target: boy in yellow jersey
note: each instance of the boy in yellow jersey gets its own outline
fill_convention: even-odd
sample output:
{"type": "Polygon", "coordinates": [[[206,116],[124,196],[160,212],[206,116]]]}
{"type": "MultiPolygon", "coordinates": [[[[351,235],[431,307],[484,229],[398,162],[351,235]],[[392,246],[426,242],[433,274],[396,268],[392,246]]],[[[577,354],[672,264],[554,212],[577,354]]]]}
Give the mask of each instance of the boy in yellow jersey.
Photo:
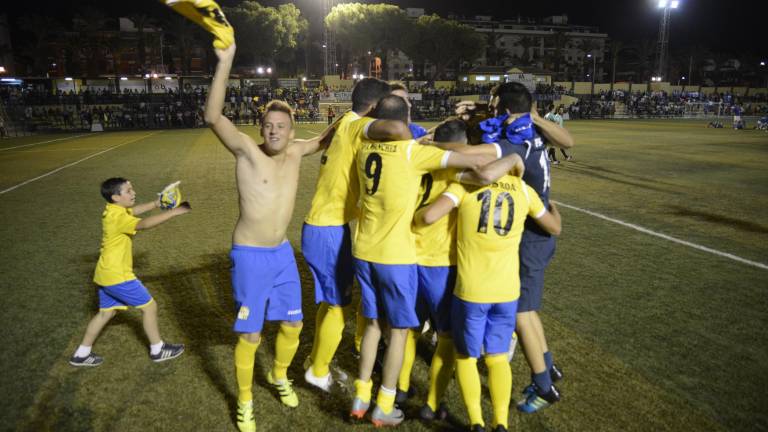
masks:
{"type": "Polygon", "coordinates": [[[352,261],[350,221],[357,217],[357,203],[359,195],[357,173],[354,167],[355,154],[363,138],[391,140],[409,137],[407,127],[399,122],[373,119],[365,116],[381,98],[389,93],[389,86],[386,82],[373,78],[366,78],[356,84],[352,92],[352,110],[344,114],[338,122],[333,140],[323,154],[314,198],[302,229],[302,252],[313,275],[315,283],[315,299],[319,306],[316,317],[316,328],[312,350],[306,366],[305,378],[307,382],[325,391],[330,391],[332,380],[329,367],[341,340],[350,301],[354,273],[352,261]]]}
{"type": "Polygon", "coordinates": [[[101,331],[118,310],[125,309],[129,306],[141,309],[143,317],[143,326],[150,343],[150,358],[157,363],[175,358],[184,352],[184,344],[170,344],[162,342],[157,323],[157,304],[133,272],[132,257],[132,238],[139,231],[154,227],[172,218],[190,212],[190,207],[186,202],[171,210],[142,219],[136,216],[160,207],[160,199],[142,204],[135,204],[136,194],[130,181],[119,177],[105,180],[101,186],[101,193],[107,204],[102,216],[102,225],[103,231],[101,251],[94,275],[94,281],[99,287],[99,311],[89,322],[83,340],[69,361],[71,365],[78,367],[92,367],[100,365],[103,361],[102,357],[91,352],[91,348],[101,331]]]}
{"type": "MultiPolygon", "coordinates": [[[[489,371],[488,381],[494,413],[494,430],[498,432],[507,430],[512,378],[507,353],[514,328],[520,287],[518,251],[526,217],[531,216],[545,231],[558,235],[561,228],[560,216],[554,204],[550,214],[535,191],[518,177],[507,174],[488,186],[470,186],[454,183],[432,204],[416,214],[416,223],[431,224],[450,213],[454,206],[458,208],[457,236],[458,274],[451,311],[453,337],[457,353],[456,365],[458,382],[473,430],[485,430],[481,406],[481,387],[476,362],[482,351],[489,371]]],[[[493,163],[502,164],[512,160],[514,155],[493,163]]]]}
{"type": "Polygon", "coordinates": [[[239,336],[234,358],[238,388],[237,426],[242,431],[254,431],[256,427],[253,410],[252,389],[255,354],[260,342],[264,320],[281,321],[276,339],[274,364],[266,379],[277,391],[283,404],[290,407],[298,407],[298,398],[287,376],[287,370],[297,350],[302,323],[301,286],[293,251],[286,237],[286,231],[293,212],[302,157],[318,151],[332,129],[328,129],[312,140],[294,140],[293,113],[288,105],[279,101],[272,101],[267,105],[261,128],[262,144],[258,144],[246,134],[240,132],[222,113],[227,85],[235,51],[234,43],[225,50],[215,50],[219,60],[205,107],[205,121],[235,158],[235,172],[239,198],[239,217],[233,233],[231,254],[233,294],[237,311],[234,330],[239,336]]]}
{"type": "MultiPolygon", "coordinates": [[[[416,205],[420,177],[427,172],[449,167],[477,167],[493,159],[478,155],[467,155],[422,145],[411,139],[387,142],[364,141],[356,156],[361,198],[361,210],[352,250],[355,261],[355,272],[361,287],[363,312],[368,321],[362,341],[359,374],[355,384],[356,393],[350,415],[359,419],[364,417],[370,405],[372,385],[371,376],[381,335],[380,320],[390,328],[390,336],[384,362],[381,385],[371,419],[376,426],[395,426],[404,420],[403,412],[394,406],[397,382],[403,357],[403,349],[408,329],[419,325],[416,313],[416,268],[415,239],[410,228],[416,205]]],[[[408,107],[400,96],[389,95],[378,102],[372,117],[407,122],[408,107]]]]}

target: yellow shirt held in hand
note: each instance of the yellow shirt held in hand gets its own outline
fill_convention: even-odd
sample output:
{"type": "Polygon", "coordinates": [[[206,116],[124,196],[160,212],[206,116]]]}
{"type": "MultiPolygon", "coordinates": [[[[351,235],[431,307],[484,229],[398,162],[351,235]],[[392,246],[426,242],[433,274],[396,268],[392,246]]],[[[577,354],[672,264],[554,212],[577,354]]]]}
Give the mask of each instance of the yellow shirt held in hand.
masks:
{"type": "Polygon", "coordinates": [[[110,286],[136,279],[132,266],[132,238],[136,233],[136,227],[140,219],[134,216],[132,210],[112,203],[108,203],[102,215],[102,224],[103,232],[100,256],[94,273],[94,282],[101,286],[110,286]]]}
{"type": "Polygon", "coordinates": [[[413,140],[378,142],[365,140],[357,153],[357,174],[359,178],[360,196],[360,215],[356,228],[352,252],[354,257],[365,261],[382,264],[416,264],[415,237],[411,229],[413,215],[416,208],[421,177],[425,173],[444,168],[450,153],[436,147],[422,145],[413,140]]]}
{"type": "Polygon", "coordinates": [[[519,246],[527,216],[538,219],[545,214],[546,210],[540,198],[535,191],[518,177],[507,175],[487,186],[477,187],[453,182],[443,194],[452,199],[458,208],[457,237],[458,273],[454,294],[462,300],[475,303],[502,303],[518,300],[520,292],[519,259],[519,246]]]}
{"type": "Polygon", "coordinates": [[[348,111],[340,121],[331,143],[321,156],[321,164],[316,186],[316,191],[312,201],[310,210],[305,219],[306,223],[317,226],[340,226],[349,222],[357,217],[357,203],[359,196],[357,174],[355,168],[355,155],[365,136],[365,132],[374,119],[367,117],[362,118],[353,111],[348,111]]]}

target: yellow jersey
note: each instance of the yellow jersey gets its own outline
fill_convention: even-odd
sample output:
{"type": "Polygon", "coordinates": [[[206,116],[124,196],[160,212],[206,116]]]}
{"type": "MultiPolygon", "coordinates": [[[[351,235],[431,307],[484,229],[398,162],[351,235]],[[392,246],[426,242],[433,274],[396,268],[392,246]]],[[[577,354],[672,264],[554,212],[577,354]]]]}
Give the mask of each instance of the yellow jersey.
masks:
{"type": "Polygon", "coordinates": [[[413,140],[382,142],[375,142],[365,139],[356,156],[361,200],[360,215],[356,228],[352,251],[354,257],[367,261],[382,264],[416,264],[415,237],[411,229],[412,220],[417,203],[420,179],[424,173],[444,168],[450,153],[436,147],[422,145],[413,140]]]}
{"type": "Polygon", "coordinates": [[[310,210],[305,219],[306,223],[317,226],[341,226],[356,218],[357,214],[357,204],[359,197],[357,174],[355,167],[355,154],[365,135],[367,128],[375,119],[368,117],[361,117],[353,111],[348,111],[340,120],[331,143],[321,156],[321,164],[315,191],[310,210]]]}
{"type": "Polygon", "coordinates": [[[102,224],[103,232],[100,256],[95,269],[94,282],[101,286],[110,286],[136,279],[132,266],[132,236],[136,234],[136,227],[140,219],[134,216],[132,210],[112,203],[108,203],[102,215],[102,224]]]}
{"type": "MultiPolygon", "coordinates": [[[[415,236],[416,245],[417,263],[423,266],[456,266],[456,212],[451,212],[446,216],[431,225],[414,226],[412,229],[415,236]]],[[[417,209],[431,204],[449,185],[455,179],[458,169],[444,169],[424,174],[421,179],[421,184],[417,209]]]]}
{"type": "Polygon", "coordinates": [[[457,236],[458,274],[454,294],[464,301],[476,303],[500,303],[513,301],[519,298],[520,290],[519,261],[519,246],[527,217],[540,218],[545,214],[546,210],[542,201],[535,191],[518,177],[507,175],[485,187],[470,186],[453,182],[443,194],[452,199],[458,208],[457,236]]]}

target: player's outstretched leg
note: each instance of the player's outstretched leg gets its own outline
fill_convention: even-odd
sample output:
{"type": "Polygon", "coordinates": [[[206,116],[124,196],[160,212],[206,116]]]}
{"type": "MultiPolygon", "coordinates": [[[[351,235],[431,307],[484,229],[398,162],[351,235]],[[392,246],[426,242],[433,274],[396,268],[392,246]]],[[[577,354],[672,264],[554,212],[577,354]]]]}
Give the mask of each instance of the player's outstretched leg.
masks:
{"type": "Polygon", "coordinates": [[[268,383],[275,387],[279,394],[281,402],[288,407],[295,408],[299,405],[298,397],[292,386],[292,380],[287,379],[287,370],[291,363],[296,353],[299,343],[299,337],[302,327],[302,321],[288,322],[281,323],[276,340],[275,347],[275,356],[273,369],[268,373],[267,378],[268,383]]]}

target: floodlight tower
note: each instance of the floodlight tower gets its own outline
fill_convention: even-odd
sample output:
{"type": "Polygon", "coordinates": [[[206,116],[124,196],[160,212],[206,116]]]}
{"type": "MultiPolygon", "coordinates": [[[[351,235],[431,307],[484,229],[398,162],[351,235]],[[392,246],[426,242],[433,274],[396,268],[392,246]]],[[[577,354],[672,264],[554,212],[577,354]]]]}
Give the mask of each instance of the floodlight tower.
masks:
{"type": "Polygon", "coordinates": [[[323,16],[324,40],[323,44],[324,52],[324,75],[332,75],[337,73],[336,47],[335,36],[335,32],[327,26],[325,24],[325,16],[326,18],[338,0],[323,0],[323,16]]]}
{"type": "Polygon", "coordinates": [[[672,9],[677,9],[679,6],[679,0],[658,0],[658,8],[662,10],[662,16],[659,31],[659,36],[657,50],[657,77],[662,78],[665,76],[668,51],[671,15],[672,9]]]}

